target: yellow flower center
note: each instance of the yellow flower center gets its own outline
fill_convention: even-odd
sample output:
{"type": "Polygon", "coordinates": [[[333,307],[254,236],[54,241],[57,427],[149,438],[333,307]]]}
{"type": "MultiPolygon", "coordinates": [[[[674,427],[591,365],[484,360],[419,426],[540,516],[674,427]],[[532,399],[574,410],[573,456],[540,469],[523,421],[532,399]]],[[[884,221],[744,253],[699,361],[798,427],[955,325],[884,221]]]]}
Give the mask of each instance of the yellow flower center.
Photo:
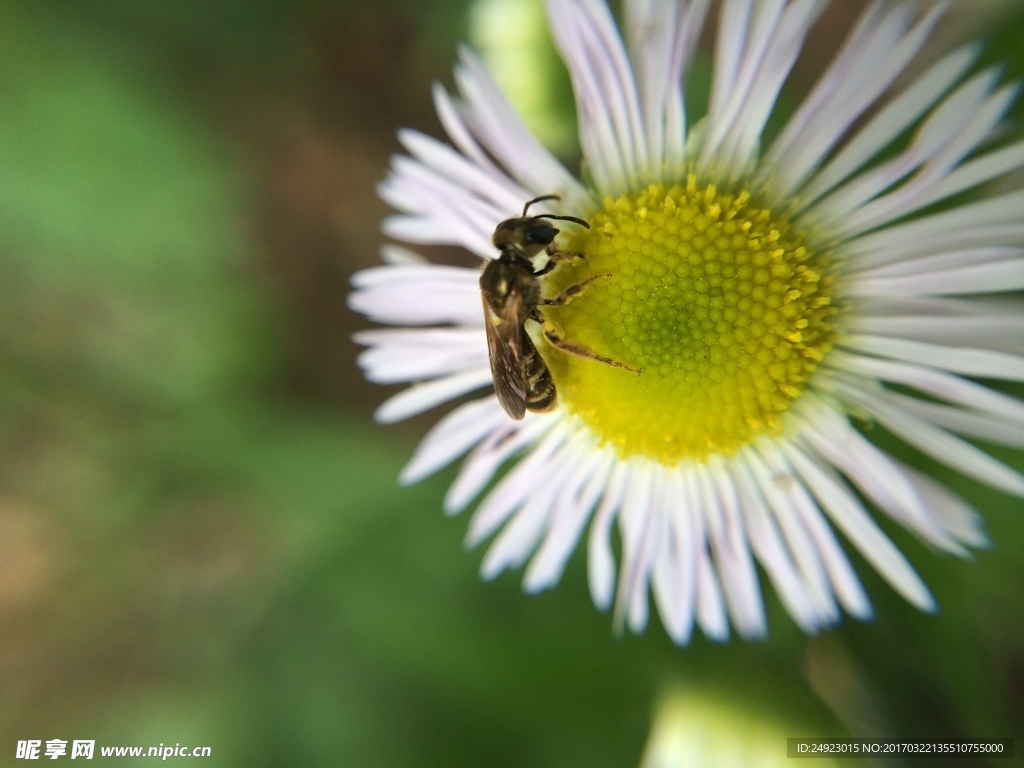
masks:
{"type": "Polygon", "coordinates": [[[641,371],[641,375],[541,346],[563,405],[622,456],[642,455],[671,466],[684,459],[703,460],[713,453],[732,454],[765,432],[782,430],[780,417],[799,395],[833,343],[835,331],[827,255],[813,253],[804,242],[804,235],[785,220],[753,204],[749,193],[721,194],[713,185],[700,188],[691,174],[685,186],[653,185],[637,194],[605,199],[603,208],[590,217],[590,230],[564,226],[559,242],[563,249],[585,254],[585,259],[563,264],[545,278],[544,292],[549,298],[591,276],[606,272],[612,276],[594,281],[579,297],[563,306],[544,309],[564,338],[641,371]]]}

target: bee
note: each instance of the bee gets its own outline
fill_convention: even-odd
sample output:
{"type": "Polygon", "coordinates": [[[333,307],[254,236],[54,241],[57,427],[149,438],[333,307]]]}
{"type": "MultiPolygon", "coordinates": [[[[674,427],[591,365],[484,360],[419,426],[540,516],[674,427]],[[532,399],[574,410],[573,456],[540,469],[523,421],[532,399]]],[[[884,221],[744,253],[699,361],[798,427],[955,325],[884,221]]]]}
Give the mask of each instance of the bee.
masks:
{"type": "Polygon", "coordinates": [[[560,230],[546,220],[565,220],[589,229],[589,224],[580,218],[550,214],[526,215],[534,203],[560,198],[555,195],[545,195],[526,202],[521,217],[504,220],[496,228],[491,241],[501,254],[487,263],[480,279],[490,364],[498,401],[511,418],[521,420],[527,409],[540,412],[551,410],[556,405],[556,390],[550,372],[525,328],[526,320],[533,320],[540,324],[543,336],[554,348],[576,356],[594,360],[639,374],[639,370],[595,353],[583,345],[563,339],[554,324],[540,313],[540,306],[563,306],[597,280],[611,277],[611,272],[600,273],[567,288],[554,298],[542,298],[539,277],[551,272],[562,261],[584,258],[583,254],[563,251],[553,242],[560,230]],[[535,269],[534,260],[543,250],[549,259],[543,266],[535,269]]]}

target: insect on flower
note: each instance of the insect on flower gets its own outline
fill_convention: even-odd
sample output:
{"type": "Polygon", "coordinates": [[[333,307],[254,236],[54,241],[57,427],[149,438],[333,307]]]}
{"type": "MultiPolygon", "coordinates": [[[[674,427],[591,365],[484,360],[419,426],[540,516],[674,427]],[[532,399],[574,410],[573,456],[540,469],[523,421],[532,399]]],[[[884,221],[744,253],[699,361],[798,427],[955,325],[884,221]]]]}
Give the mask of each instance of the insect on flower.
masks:
{"type": "Polygon", "coordinates": [[[577,217],[546,214],[527,216],[530,206],[543,200],[560,199],[555,195],[545,195],[527,202],[520,217],[504,220],[496,228],[491,240],[501,254],[487,263],[480,278],[490,364],[497,398],[512,419],[522,419],[526,410],[549,411],[556,405],[556,389],[549,370],[526,329],[526,321],[532,320],[538,323],[547,342],[562,352],[594,360],[640,374],[639,370],[595,353],[581,344],[565,340],[552,321],[540,313],[540,306],[561,306],[579,295],[594,281],[613,276],[608,272],[600,273],[567,288],[554,298],[542,298],[539,277],[551,272],[562,261],[584,258],[582,254],[560,250],[553,240],[560,231],[546,219],[567,220],[589,229],[589,223],[577,217]],[[534,259],[543,250],[548,258],[546,264],[536,269],[534,259]]]}
{"type": "Polygon", "coordinates": [[[809,633],[875,614],[852,549],[914,607],[934,612],[937,599],[878,521],[885,518],[938,550],[961,556],[988,543],[980,515],[946,483],[957,472],[1019,501],[1024,495],[1024,473],[988,452],[987,444],[1024,448],[1024,401],[989,381],[1024,382],[1024,313],[1011,294],[1024,288],[1022,224],[1024,141],[1003,139],[1019,85],[1004,82],[998,67],[978,66],[981,47],[971,43],[940,55],[929,40],[953,2],[872,1],[805,95],[780,99],[806,46],[816,47],[826,0],[626,1],[622,21],[605,0],[545,0],[550,29],[574,88],[582,172],[564,167],[530,131],[478,58],[464,49],[452,94],[437,86],[434,97],[449,143],[407,129],[399,135],[409,154],[398,158],[380,193],[397,211],[383,223],[386,234],[416,245],[460,244],[487,262],[484,270],[435,264],[394,245],[384,250],[386,264],[355,275],[351,307],[388,327],[361,332],[361,365],[373,382],[413,384],[381,405],[376,418],[389,424],[488,388],[487,396],[458,403],[431,429],[400,476],[412,484],[465,457],[444,506],[452,514],[476,505],[466,543],[492,540],[480,569],[486,579],[522,565],[524,588],[533,593],[556,586],[576,549],[586,549],[588,583],[595,604],[640,633],[656,611],[674,642],[685,646],[698,628],[711,640],[765,637],[769,585],[800,628],[809,633]],[[495,229],[512,191],[524,201],[552,190],[586,207],[581,218],[528,214],[543,196],[495,229]],[[702,39],[713,39],[707,71],[691,77],[702,39]],[[642,369],[643,376],[626,376],[590,348],[642,369]],[[864,418],[885,428],[885,445],[858,427],[864,418]],[[583,299],[558,307],[607,274],[583,299]],[[482,289],[486,323],[481,331],[477,295],[482,289]]]}

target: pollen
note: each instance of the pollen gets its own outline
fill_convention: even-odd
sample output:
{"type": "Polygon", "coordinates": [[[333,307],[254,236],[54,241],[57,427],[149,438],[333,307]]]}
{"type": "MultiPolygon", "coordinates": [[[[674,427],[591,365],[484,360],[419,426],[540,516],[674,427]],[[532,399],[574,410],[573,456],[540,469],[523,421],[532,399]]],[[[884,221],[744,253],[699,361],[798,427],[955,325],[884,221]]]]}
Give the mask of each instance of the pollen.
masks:
{"type": "Polygon", "coordinates": [[[704,460],[713,454],[733,454],[764,433],[784,431],[783,415],[799,397],[834,343],[836,311],[830,293],[833,286],[828,252],[817,252],[787,220],[758,205],[750,192],[725,193],[713,185],[701,186],[692,174],[682,186],[653,185],[637,194],[604,199],[603,206],[589,217],[591,229],[560,234],[559,247],[586,255],[584,259],[565,263],[544,278],[544,294],[550,297],[599,273],[610,273],[564,306],[545,308],[545,314],[565,339],[585,345],[596,353],[641,370],[640,375],[540,345],[563,405],[624,458],[638,454],[671,466],[683,460],[704,460]]]}

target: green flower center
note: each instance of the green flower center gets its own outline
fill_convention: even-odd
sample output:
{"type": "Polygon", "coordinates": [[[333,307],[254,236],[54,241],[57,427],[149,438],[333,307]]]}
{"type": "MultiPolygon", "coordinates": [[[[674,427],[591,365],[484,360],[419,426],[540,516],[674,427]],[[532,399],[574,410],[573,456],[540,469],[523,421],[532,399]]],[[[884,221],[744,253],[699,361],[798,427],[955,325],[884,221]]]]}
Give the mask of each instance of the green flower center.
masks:
{"type": "Polygon", "coordinates": [[[834,341],[835,329],[827,255],[812,252],[789,222],[751,203],[750,193],[722,194],[712,185],[700,188],[691,174],[685,187],[654,185],[637,194],[605,199],[603,208],[590,217],[591,229],[564,227],[559,242],[563,249],[585,254],[585,259],[563,264],[544,279],[544,294],[550,297],[594,275],[607,272],[612,276],[594,281],[579,297],[564,306],[545,308],[545,314],[568,340],[642,371],[641,375],[541,346],[563,405],[622,456],[642,455],[671,466],[684,459],[703,460],[713,453],[732,454],[765,432],[782,430],[780,417],[798,397],[834,341]]]}

